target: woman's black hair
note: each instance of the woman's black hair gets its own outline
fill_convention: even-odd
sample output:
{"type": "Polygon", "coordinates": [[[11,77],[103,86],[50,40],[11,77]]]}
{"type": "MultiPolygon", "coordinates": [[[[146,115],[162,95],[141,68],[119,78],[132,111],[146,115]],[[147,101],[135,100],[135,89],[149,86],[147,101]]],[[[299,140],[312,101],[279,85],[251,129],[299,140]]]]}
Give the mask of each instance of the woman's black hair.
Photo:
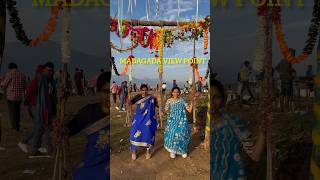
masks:
{"type": "Polygon", "coordinates": [[[48,62],[43,65],[44,68],[48,67],[53,69],[54,68],[54,64],[52,62],[48,62]]]}
{"type": "Polygon", "coordinates": [[[180,88],[176,86],[177,87],[173,87],[171,90],[171,95],[176,88],[179,92],[180,94],[181,92],[180,88]]]}
{"type": "Polygon", "coordinates": [[[9,64],[8,68],[11,69],[17,69],[18,68],[16,64],[14,63],[9,63],[9,64]]]}
{"type": "Polygon", "coordinates": [[[111,72],[105,72],[103,73],[98,77],[96,85],[97,91],[101,91],[101,90],[106,83],[110,82],[111,76],[111,72]]]}
{"type": "Polygon", "coordinates": [[[145,84],[141,84],[140,89],[141,91],[144,87],[145,88],[148,90],[148,86],[145,84]]]}
{"type": "Polygon", "coordinates": [[[224,101],[225,99],[225,95],[224,88],[223,84],[219,81],[214,79],[215,80],[211,80],[210,83],[211,88],[214,87],[218,90],[224,101]]]}

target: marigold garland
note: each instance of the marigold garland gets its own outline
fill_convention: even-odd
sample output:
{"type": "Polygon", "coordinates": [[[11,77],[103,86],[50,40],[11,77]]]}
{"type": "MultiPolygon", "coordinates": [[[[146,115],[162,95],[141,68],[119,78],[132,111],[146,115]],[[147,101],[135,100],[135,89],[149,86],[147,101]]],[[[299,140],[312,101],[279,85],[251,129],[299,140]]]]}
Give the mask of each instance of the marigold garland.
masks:
{"type": "Polygon", "coordinates": [[[163,61],[162,63],[163,57],[163,45],[164,47],[163,38],[164,30],[162,27],[159,32],[159,42],[160,50],[159,65],[159,74],[162,74],[163,72],[163,61]]]}
{"type": "Polygon", "coordinates": [[[306,59],[312,52],[316,43],[318,34],[319,33],[320,17],[320,0],[315,0],[313,10],[313,17],[310,24],[308,34],[308,40],[307,38],[306,44],[303,50],[302,54],[296,57],[292,56],[290,52],[289,53],[289,48],[285,40],[285,35],[282,29],[281,20],[281,13],[280,15],[281,10],[280,7],[274,8],[274,22],[277,40],[280,49],[284,57],[290,62],[294,64],[294,63],[298,63],[306,59]]]}
{"type": "Polygon", "coordinates": [[[7,0],[7,8],[10,15],[10,19],[9,20],[13,27],[15,31],[17,39],[21,41],[24,45],[29,46],[35,46],[39,44],[44,41],[47,41],[54,31],[57,23],[59,9],[61,11],[63,2],[62,1],[58,1],[56,6],[52,7],[51,10],[51,16],[49,19],[47,23],[46,30],[40,34],[37,38],[33,39],[28,38],[25,32],[18,16],[18,11],[16,5],[17,4],[15,0],[7,0]]]}
{"type": "Polygon", "coordinates": [[[134,57],[135,56],[131,55],[128,57],[128,61],[127,61],[125,66],[123,70],[122,70],[120,74],[119,73],[119,72],[116,66],[115,61],[113,56],[111,59],[112,63],[115,74],[120,77],[124,76],[127,72],[129,68],[129,65],[132,65],[134,57]]]}
{"type": "Polygon", "coordinates": [[[138,43],[135,43],[129,47],[125,48],[121,48],[117,46],[111,42],[110,43],[111,48],[119,52],[123,52],[130,51],[136,48],[137,46],[138,48],[138,43]]]}
{"type": "Polygon", "coordinates": [[[207,29],[205,29],[204,34],[204,55],[208,54],[208,50],[207,52],[208,46],[208,36],[209,30],[207,29]]]}

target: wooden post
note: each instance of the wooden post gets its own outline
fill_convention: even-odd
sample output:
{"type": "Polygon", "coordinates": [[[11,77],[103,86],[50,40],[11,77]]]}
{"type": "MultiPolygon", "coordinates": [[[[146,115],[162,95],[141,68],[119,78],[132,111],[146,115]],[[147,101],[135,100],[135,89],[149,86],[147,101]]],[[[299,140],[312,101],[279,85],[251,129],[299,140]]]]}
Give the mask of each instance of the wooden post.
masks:
{"type": "Polygon", "coordinates": [[[260,103],[261,113],[261,122],[267,124],[266,145],[267,143],[267,180],[273,180],[274,178],[273,153],[273,146],[271,141],[272,137],[272,130],[271,123],[273,118],[272,109],[272,91],[273,87],[272,78],[272,30],[273,24],[272,13],[272,9],[269,9],[269,13],[265,16],[263,16],[264,20],[264,41],[266,44],[266,52],[264,62],[264,70],[265,74],[264,76],[262,92],[263,92],[262,97],[262,102],[260,103]]]}
{"type": "Polygon", "coordinates": [[[3,56],[5,44],[5,39],[6,23],[6,0],[1,0],[0,3],[0,71],[1,73],[3,58],[3,56]]]}
{"type": "MultiPolygon", "coordinates": [[[[59,104],[58,119],[55,121],[59,121],[57,125],[61,125],[60,129],[61,128],[63,128],[62,125],[64,120],[65,115],[66,103],[67,99],[65,90],[67,85],[68,64],[70,60],[70,9],[71,11],[70,6],[67,6],[63,8],[62,13],[62,36],[61,43],[62,63],[63,67],[62,71],[62,75],[60,83],[60,91],[64,95],[59,94],[60,99],[59,104]]],[[[65,147],[67,143],[64,138],[63,136],[61,140],[59,138],[55,153],[55,160],[54,165],[53,180],[57,177],[59,180],[64,179],[62,178],[66,177],[67,172],[66,159],[66,154],[65,147]],[[57,176],[57,172],[58,174],[58,178],[57,176]]]]}
{"type": "MultiPolygon", "coordinates": [[[[5,44],[5,40],[6,22],[6,2],[5,0],[1,0],[0,3],[0,72],[1,72],[3,60],[3,55],[5,44]]],[[[0,117],[0,146],[2,145],[5,140],[4,132],[5,133],[7,133],[5,129],[4,122],[3,118],[0,117]]],[[[0,101],[0,103],[3,97],[3,100],[5,95],[3,92],[2,96],[0,93],[0,101]]],[[[0,115],[1,117],[1,113],[0,111],[0,115]]]]}
{"type": "Polygon", "coordinates": [[[160,33],[161,33],[160,37],[162,37],[160,40],[160,57],[159,74],[158,90],[159,96],[159,110],[160,126],[161,130],[163,127],[163,112],[162,110],[163,98],[161,90],[162,85],[163,81],[163,61],[162,63],[163,49],[164,43],[163,39],[163,35],[164,33],[162,23],[160,23],[161,27],[160,33]]]}
{"type": "Polygon", "coordinates": [[[309,179],[315,180],[320,179],[320,173],[319,175],[320,169],[320,119],[320,38],[319,36],[317,51],[317,55],[316,59],[317,65],[316,76],[314,80],[315,87],[314,92],[315,94],[314,111],[315,120],[313,126],[312,133],[312,137],[313,145],[311,159],[310,166],[310,170],[311,178],[309,179]]]}
{"type": "MultiPolygon", "coordinates": [[[[195,67],[196,63],[194,61],[193,64],[194,62],[192,69],[192,91],[193,97],[196,93],[196,89],[195,76],[195,67]]],[[[197,124],[196,117],[196,105],[193,105],[193,117],[194,131],[197,131],[197,127],[196,122],[197,124]]],[[[196,41],[194,38],[193,51],[193,57],[195,57],[195,47],[196,41]]]]}

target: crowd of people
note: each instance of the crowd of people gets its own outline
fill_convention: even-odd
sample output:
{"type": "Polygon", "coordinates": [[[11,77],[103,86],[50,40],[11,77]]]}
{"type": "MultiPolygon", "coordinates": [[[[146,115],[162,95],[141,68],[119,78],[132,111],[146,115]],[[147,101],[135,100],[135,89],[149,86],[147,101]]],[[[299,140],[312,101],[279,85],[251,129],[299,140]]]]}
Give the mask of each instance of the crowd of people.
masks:
{"type": "MultiPolygon", "coordinates": [[[[280,110],[283,112],[287,112],[292,110],[294,105],[294,92],[295,80],[297,80],[297,71],[293,68],[292,64],[285,59],[283,59],[272,69],[273,89],[273,95],[277,98],[279,98],[280,106],[280,110]],[[275,76],[275,71],[279,77],[277,79],[275,76]]],[[[256,98],[252,92],[250,85],[250,81],[252,73],[249,61],[245,61],[242,66],[238,75],[238,79],[240,87],[239,89],[240,103],[240,107],[247,102],[256,100],[256,98]],[[246,102],[244,99],[244,94],[246,90],[250,97],[246,102]]],[[[303,81],[308,89],[309,97],[311,92],[313,92],[313,84],[314,74],[312,69],[312,65],[309,65],[305,75],[303,78],[303,81]]],[[[257,74],[255,78],[259,82],[260,89],[264,76],[263,70],[261,73],[257,74]]],[[[295,49],[290,48],[289,51],[293,57],[295,55],[295,49]]]]}
{"type": "MultiPolygon", "coordinates": [[[[10,63],[8,67],[8,71],[1,81],[1,89],[6,94],[9,116],[10,125],[12,130],[21,133],[20,118],[21,104],[26,106],[33,125],[29,130],[17,144],[22,151],[29,154],[29,158],[51,157],[55,148],[53,143],[54,127],[55,121],[57,117],[58,96],[63,96],[68,95],[69,91],[62,91],[58,93],[58,87],[62,71],[58,71],[58,76],[55,76],[54,69],[54,63],[48,62],[43,65],[38,65],[33,78],[28,82],[24,73],[18,70],[18,66],[14,63],[10,63]],[[31,147],[28,146],[31,141],[31,147]]],[[[98,101],[96,104],[89,104],[81,109],[71,120],[66,122],[61,128],[66,127],[68,133],[67,136],[71,137],[82,132],[86,132],[87,136],[88,142],[84,156],[83,166],[77,169],[74,175],[74,180],[88,179],[94,177],[98,179],[102,177],[105,179],[109,176],[108,166],[109,160],[109,148],[107,141],[109,128],[107,118],[109,114],[109,86],[111,77],[111,73],[100,71],[93,84],[98,101]]],[[[85,80],[83,70],[76,69],[74,80],[77,88],[77,92],[80,97],[84,95],[83,89],[85,80]]],[[[5,147],[1,147],[0,150],[6,150],[5,147]]],[[[0,145],[2,143],[0,138],[0,145]]],[[[1,126],[0,130],[3,130],[1,126]]]]}

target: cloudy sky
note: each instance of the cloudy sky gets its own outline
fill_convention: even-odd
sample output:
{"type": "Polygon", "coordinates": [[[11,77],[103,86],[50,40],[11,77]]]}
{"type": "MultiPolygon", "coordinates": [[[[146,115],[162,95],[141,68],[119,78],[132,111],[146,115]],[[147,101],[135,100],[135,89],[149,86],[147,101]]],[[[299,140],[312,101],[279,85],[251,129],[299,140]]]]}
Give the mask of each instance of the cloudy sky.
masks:
{"type": "MultiPolygon", "coordinates": [[[[210,43],[214,55],[215,69],[219,74],[219,78],[228,81],[235,81],[238,70],[244,60],[253,61],[255,53],[256,35],[256,8],[249,4],[244,3],[244,8],[239,8],[235,7],[235,0],[230,0],[228,8],[212,7],[213,27],[211,34],[212,41],[210,43]]],[[[71,45],[73,49],[79,50],[87,54],[94,55],[100,57],[105,57],[106,51],[106,39],[107,31],[106,24],[109,14],[106,7],[77,7],[72,9],[72,14],[71,45]]],[[[295,0],[292,0],[293,7],[283,8],[283,26],[289,46],[297,49],[297,53],[301,53],[304,46],[307,35],[308,28],[312,14],[313,1],[304,0],[304,8],[294,7],[295,0]]],[[[44,28],[50,13],[50,8],[37,8],[33,7],[33,0],[18,1],[19,13],[25,29],[29,36],[34,37],[38,35],[44,28]]],[[[155,0],[150,0],[151,4],[150,20],[177,20],[177,0],[160,0],[160,12],[159,17],[155,16],[155,0]]],[[[187,65],[168,65],[164,67],[164,78],[168,81],[175,79],[182,81],[189,79],[190,70],[187,65]]],[[[192,57],[192,42],[178,42],[174,44],[173,48],[165,49],[164,54],[168,57],[192,57]]],[[[133,14],[127,11],[128,0],[124,0],[124,18],[131,19],[146,19],[145,0],[137,0],[137,6],[133,8],[133,14]]],[[[196,0],[180,0],[180,21],[185,20],[195,17],[196,11],[196,0]]],[[[157,78],[157,66],[135,65],[133,71],[134,78],[157,78]]],[[[199,0],[199,16],[205,16],[209,14],[209,0],[199,0]]],[[[315,55],[313,54],[307,61],[295,66],[300,74],[304,74],[305,69],[308,64],[315,64],[315,55]]],[[[17,42],[15,35],[9,22],[7,26],[6,42],[17,42]]],[[[278,63],[281,58],[278,46],[274,40],[273,60],[274,64],[278,63]]],[[[134,52],[135,57],[146,57],[150,56],[146,49],[137,48],[134,52]]],[[[57,30],[51,39],[59,43],[61,35],[61,24],[59,20],[57,30]]],[[[203,39],[197,42],[197,56],[201,57],[210,58],[203,55],[203,39]]],[[[117,0],[111,0],[111,16],[115,16],[117,9],[117,0]]],[[[111,41],[119,45],[119,39],[111,32],[111,41]]],[[[116,58],[127,57],[127,53],[119,54],[114,53],[116,58]]],[[[205,65],[200,65],[201,74],[204,74],[205,69],[205,65]]],[[[90,67],[90,60],[88,60],[88,70],[90,67]]],[[[123,68],[119,65],[119,69],[123,68]]]]}
{"type": "MultiPolygon", "coordinates": [[[[108,14],[107,7],[92,7],[78,7],[72,8],[71,15],[71,47],[74,49],[82,51],[82,52],[100,57],[105,57],[106,51],[106,38],[107,32],[106,25],[106,21],[109,16],[108,14]]],[[[50,16],[50,8],[46,7],[33,7],[33,0],[21,0],[17,2],[17,7],[19,11],[19,16],[24,26],[25,31],[29,37],[37,37],[37,35],[43,31],[46,25],[47,21],[50,16]]],[[[15,34],[10,24],[7,20],[7,27],[6,42],[16,42],[15,34]]],[[[50,39],[59,43],[60,43],[61,35],[61,18],[59,18],[58,25],[56,31],[50,39]]]]}
{"type": "MultiPolygon", "coordinates": [[[[213,48],[215,66],[215,70],[221,75],[217,76],[224,81],[236,81],[238,71],[243,61],[247,60],[253,62],[255,54],[256,36],[256,24],[257,19],[256,12],[256,8],[248,3],[244,3],[244,8],[237,8],[234,1],[230,1],[228,8],[214,7],[212,10],[214,21],[213,40],[211,44],[213,48]]],[[[297,54],[301,53],[306,41],[308,29],[312,15],[313,1],[307,0],[303,0],[304,4],[303,8],[296,7],[295,4],[296,0],[292,0],[292,7],[284,7],[282,13],[283,29],[286,35],[286,39],[289,46],[297,50],[297,54]]],[[[306,60],[306,61],[294,66],[298,71],[298,75],[304,75],[307,65],[310,64],[315,65],[315,53],[306,60]]],[[[274,35],[273,46],[273,63],[274,65],[278,63],[282,57],[279,50],[278,45],[274,35]]]]}
{"type": "MultiPolygon", "coordinates": [[[[191,19],[196,17],[196,0],[180,0],[180,8],[178,8],[178,0],[159,0],[159,13],[157,17],[156,12],[156,5],[154,0],[150,0],[150,11],[149,20],[186,21],[190,21],[191,19]],[[180,9],[180,15],[178,19],[178,9],[180,9]]],[[[178,81],[183,82],[190,79],[190,73],[191,69],[189,65],[185,64],[180,64],[176,65],[164,65],[164,72],[163,77],[164,81],[171,82],[174,78],[178,81]]],[[[175,41],[173,47],[164,49],[164,57],[171,58],[193,58],[193,41],[188,42],[188,41],[183,42],[175,41]]],[[[133,9],[133,13],[128,12],[128,0],[124,0],[124,19],[140,19],[145,20],[147,19],[146,14],[146,0],[137,0],[137,4],[133,9]]],[[[133,77],[141,79],[147,78],[152,79],[157,79],[158,75],[158,65],[133,65],[133,77]]],[[[211,14],[210,13],[210,1],[200,0],[199,3],[199,19],[211,14]]],[[[151,58],[155,56],[149,53],[149,49],[139,47],[133,51],[133,55],[137,58],[151,58]]],[[[196,57],[209,59],[211,55],[203,55],[204,49],[203,39],[200,39],[196,44],[196,57]]],[[[117,1],[112,1],[110,10],[111,16],[116,16],[118,5],[117,1]]],[[[116,59],[128,57],[129,53],[118,53],[113,50],[113,55],[116,59]]],[[[113,31],[110,36],[112,42],[120,46],[120,40],[113,31]]],[[[206,70],[207,64],[200,64],[199,69],[201,74],[204,75],[206,70]]],[[[131,45],[129,38],[125,38],[124,41],[124,48],[131,45]]],[[[125,66],[118,61],[117,64],[120,70],[125,66]]],[[[160,27],[152,27],[156,29],[160,27]]]]}

